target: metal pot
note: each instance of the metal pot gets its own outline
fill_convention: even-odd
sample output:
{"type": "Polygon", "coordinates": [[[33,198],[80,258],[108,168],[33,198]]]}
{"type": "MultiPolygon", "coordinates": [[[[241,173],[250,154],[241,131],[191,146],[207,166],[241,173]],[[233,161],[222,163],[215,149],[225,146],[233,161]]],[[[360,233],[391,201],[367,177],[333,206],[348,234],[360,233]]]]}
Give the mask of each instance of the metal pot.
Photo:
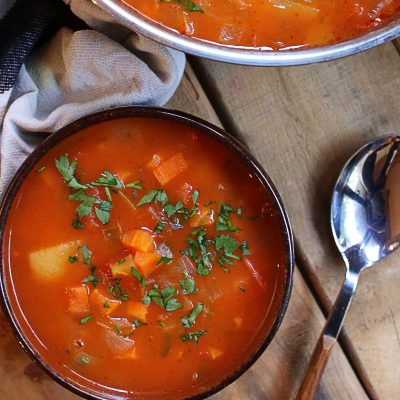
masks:
{"type": "Polygon", "coordinates": [[[222,45],[182,35],[177,32],[147,18],[119,0],[91,0],[101,8],[111,14],[124,25],[158,42],[186,53],[219,61],[237,64],[264,66],[286,66],[307,64],[332,60],[358,53],[400,36],[400,16],[396,17],[382,27],[362,34],[349,40],[310,49],[275,52],[258,48],[247,48],[222,45]]]}

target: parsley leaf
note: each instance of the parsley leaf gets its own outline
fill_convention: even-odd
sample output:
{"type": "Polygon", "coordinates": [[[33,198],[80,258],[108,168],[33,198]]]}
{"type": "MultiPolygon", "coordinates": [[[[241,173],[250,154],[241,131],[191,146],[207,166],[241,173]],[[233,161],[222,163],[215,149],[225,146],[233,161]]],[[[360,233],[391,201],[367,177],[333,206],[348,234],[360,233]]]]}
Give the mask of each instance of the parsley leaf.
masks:
{"type": "Polygon", "coordinates": [[[81,221],[77,218],[71,221],[73,222],[71,224],[74,229],[83,229],[84,227],[81,221]]]}
{"type": "Polygon", "coordinates": [[[104,308],[110,308],[110,306],[107,300],[103,305],[104,308]]]}
{"type": "Polygon", "coordinates": [[[90,275],[85,278],[80,282],[85,283],[92,283],[93,287],[96,287],[99,282],[101,281],[100,278],[96,277],[95,274],[96,267],[92,265],[90,268],[90,275]]]}
{"type": "Polygon", "coordinates": [[[141,198],[137,204],[137,206],[141,206],[145,204],[154,203],[154,204],[161,203],[162,207],[163,206],[168,202],[168,197],[165,191],[166,190],[158,189],[152,189],[146,194],[141,198]]]}
{"type": "Polygon", "coordinates": [[[200,336],[206,335],[209,333],[205,330],[198,330],[200,331],[193,332],[189,332],[188,334],[180,336],[181,340],[184,342],[191,340],[194,340],[195,346],[197,346],[198,342],[200,336]]]}
{"type": "Polygon", "coordinates": [[[172,262],[172,258],[165,256],[161,256],[159,260],[157,261],[156,265],[160,264],[162,263],[167,265],[168,264],[172,262]]]}
{"type": "Polygon", "coordinates": [[[218,221],[216,225],[217,230],[220,231],[226,230],[229,231],[235,231],[239,230],[239,228],[235,226],[232,225],[229,218],[230,214],[234,212],[233,211],[232,207],[227,204],[223,203],[222,202],[219,206],[217,214],[218,214],[218,221]]]}
{"type": "Polygon", "coordinates": [[[105,170],[96,181],[92,182],[91,183],[92,186],[98,186],[109,187],[118,189],[122,189],[123,185],[121,181],[110,172],[106,170],[105,170]]]}
{"type": "Polygon", "coordinates": [[[90,257],[89,250],[87,245],[83,245],[81,248],[82,256],[84,264],[90,264],[90,257]]]}
{"type": "Polygon", "coordinates": [[[191,278],[189,274],[186,272],[184,272],[185,278],[185,279],[179,281],[181,286],[183,290],[182,293],[185,294],[192,294],[196,292],[197,290],[195,286],[195,282],[193,278],[191,278]]]}
{"type": "Polygon", "coordinates": [[[159,286],[156,284],[154,284],[153,288],[147,292],[147,294],[143,297],[142,302],[147,305],[152,301],[167,311],[173,311],[182,308],[182,306],[176,299],[172,297],[177,293],[175,288],[171,286],[166,287],[159,292],[159,286]]]}
{"type": "Polygon", "coordinates": [[[165,224],[163,222],[159,221],[156,225],[156,226],[153,231],[156,234],[160,234],[162,233],[165,226],[165,224]]]}
{"type": "Polygon", "coordinates": [[[81,203],[76,209],[75,211],[79,219],[90,214],[93,206],[96,201],[97,200],[93,197],[87,196],[85,194],[85,197],[81,203]]]}
{"type": "Polygon", "coordinates": [[[35,172],[39,173],[43,172],[46,168],[46,166],[42,166],[35,172]]]}
{"type": "Polygon", "coordinates": [[[81,324],[85,324],[90,321],[93,317],[92,313],[91,315],[90,313],[89,315],[81,319],[80,319],[79,323],[81,324]]]}
{"type": "Polygon", "coordinates": [[[114,284],[109,286],[109,293],[113,295],[113,297],[117,299],[117,300],[128,301],[129,299],[128,295],[126,293],[122,287],[120,286],[121,278],[116,277],[116,278],[113,279],[114,283],[114,284]]]}
{"type": "Polygon", "coordinates": [[[242,253],[244,256],[252,254],[251,253],[251,252],[248,248],[247,241],[243,241],[241,245],[240,244],[240,249],[242,253]]]}
{"type": "Polygon", "coordinates": [[[69,255],[68,260],[70,263],[74,263],[78,261],[78,256],[74,255],[75,256],[70,256],[69,255]]]}
{"type": "Polygon", "coordinates": [[[138,280],[142,287],[144,287],[146,286],[145,277],[139,273],[139,271],[133,266],[131,266],[131,272],[132,276],[136,278],[138,280]]]}
{"type": "Polygon", "coordinates": [[[128,188],[133,188],[141,190],[144,188],[139,184],[143,181],[139,180],[137,180],[131,183],[126,184],[125,186],[128,188]]]}
{"type": "Polygon", "coordinates": [[[183,327],[188,328],[195,324],[196,320],[195,322],[196,319],[203,309],[203,304],[199,303],[193,308],[193,309],[189,315],[187,316],[182,317],[181,320],[180,320],[183,326],[183,327]]]}
{"type": "Polygon", "coordinates": [[[194,12],[194,11],[202,13],[204,13],[204,11],[200,6],[196,4],[191,0],[159,0],[162,2],[168,2],[168,3],[173,1],[181,5],[185,8],[186,11],[190,12],[194,12]]]}

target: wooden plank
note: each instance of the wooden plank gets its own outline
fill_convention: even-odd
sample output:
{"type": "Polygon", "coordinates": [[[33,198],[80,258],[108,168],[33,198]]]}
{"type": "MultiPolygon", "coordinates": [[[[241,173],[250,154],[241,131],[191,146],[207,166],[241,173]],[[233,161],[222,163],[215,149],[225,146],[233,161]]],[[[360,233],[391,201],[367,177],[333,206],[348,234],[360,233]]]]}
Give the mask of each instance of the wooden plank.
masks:
{"type": "MultiPolygon", "coordinates": [[[[198,60],[195,64],[206,85],[216,100],[224,122],[236,134],[244,140],[269,173],[283,196],[293,225],[301,262],[325,305],[328,309],[337,295],[344,272],[344,266],[332,240],[329,221],[329,212],[331,192],[341,168],[348,157],[360,146],[370,139],[380,134],[400,132],[400,57],[391,42],[367,52],[335,62],[294,68],[256,68],[230,65],[198,60]]],[[[381,267],[367,271],[361,280],[357,294],[345,324],[349,346],[360,373],[375,398],[396,399],[400,390],[400,342],[398,332],[400,328],[400,304],[397,300],[400,283],[400,273],[395,256],[381,267]]]]}
{"type": "MultiPolygon", "coordinates": [[[[311,295],[300,274],[296,271],[293,293],[288,312],[276,338],[258,362],[237,382],[215,396],[215,399],[263,399],[268,398],[280,400],[292,398],[300,381],[312,348],[309,338],[315,339],[325,321],[315,301],[311,295]]],[[[33,365],[14,339],[2,316],[0,316],[0,361],[0,374],[1,378],[0,399],[49,400],[72,400],[79,399],[52,381],[38,367],[33,365]]],[[[350,398],[363,400],[367,398],[340,346],[337,346],[320,388],[318,399],[334,398],[346,400],[350,398]]],[[[169,107],[191,112],[207,119],[214,123],[220,124],[199,83],[189,67],[182,83],[173,99],[168,103],[169,107]]]]}

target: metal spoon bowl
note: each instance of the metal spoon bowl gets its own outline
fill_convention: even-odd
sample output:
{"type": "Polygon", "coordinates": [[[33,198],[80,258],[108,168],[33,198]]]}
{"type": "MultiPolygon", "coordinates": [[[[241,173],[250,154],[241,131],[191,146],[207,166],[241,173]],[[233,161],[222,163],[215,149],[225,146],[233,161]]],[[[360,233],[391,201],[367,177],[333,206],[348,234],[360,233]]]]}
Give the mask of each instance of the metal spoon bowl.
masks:
{"type": "Polygon", "coordinates": [[[313,399],[327,361],[333,346],[337,340],[358,281],[361,271],[373,265],[398,249],[400,241],[400,136],[391,135],[375,139],[359,149],[345,165],[334,188],[331,206],[331,226],[336,244],[343,257],[346,267],[346,274],[343,284],[313,353],[309,366],[297,396],[297,400],[313,399]]]}

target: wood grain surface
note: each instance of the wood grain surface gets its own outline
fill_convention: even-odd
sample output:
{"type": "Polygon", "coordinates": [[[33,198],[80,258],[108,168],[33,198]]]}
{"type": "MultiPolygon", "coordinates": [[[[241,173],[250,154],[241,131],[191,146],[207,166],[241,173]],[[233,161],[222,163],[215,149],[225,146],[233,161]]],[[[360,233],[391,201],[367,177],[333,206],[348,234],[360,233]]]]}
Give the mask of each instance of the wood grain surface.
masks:
{"type": "MultiPolygon", "coordinates": [[[[269,399],[274,400],[285,400],[294,398],[312,351],[314,344],[325,321],[321,311],[301,275],[296,268],[293,291],[288,311],[278,334],[266,351],[253,367],[235,383],[213,397],[216,400],[240,399],[247,400],[269,399]]],[[[52,381],[38,367],[33,364],[17,343],[1,314],[0,319],[0,399],[15,400],[70,400],[78,398],[52,381]]],[[[336,399],[340,400],[357,399],[363,400],[367,397],[339,344],[334,349],[317,394],[317,399],[336,399]]],[[[220,125],[220,123],[201,86],[189,66],[183,80],[176,94],[167,106],[192,113],[220,125]]]]}
{"type": "MultiPolygon", "coordinates": [[[[344,266],[332,239],[329,221],[329,212],[331,191],[343,164],[357,148],[376,136],[389,133],[400,133],[400,56],[393,43],[388,43],[364,53],[330,63],[291,68],[259,68],[227,65],[199,59],[193,60],[193,64],[214,103],[225,126],[247,143],[250,149],[263,164],[278,188],[287,207],[293,225],[297,246],[297,255],[306,277],[312,284],[325,309],[329,309],[335,298],[344,275],[344,266]]],[[[394,254],[376,268],[368,270],[362,275],[357,293],[345,323],[345,336],[343,340],[357,370],[372,397],[378,399],[398,399],[400,390],[400,308],[399,293],[400,281],[399,254],[394,254]]]]}

